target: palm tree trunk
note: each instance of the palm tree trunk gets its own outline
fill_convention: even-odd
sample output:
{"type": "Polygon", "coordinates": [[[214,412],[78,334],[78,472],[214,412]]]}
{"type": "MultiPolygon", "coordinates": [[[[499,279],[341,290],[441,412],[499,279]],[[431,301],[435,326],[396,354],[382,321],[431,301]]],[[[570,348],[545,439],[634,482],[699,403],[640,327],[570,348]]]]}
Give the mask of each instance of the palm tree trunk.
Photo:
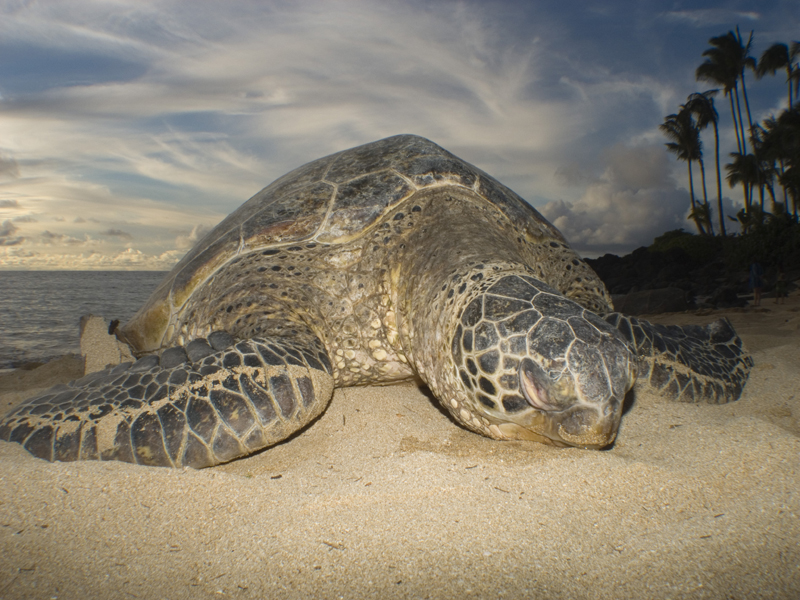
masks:
{"type": "MultiPolygon", "coordinates": [[[[748,118],[749,131],[751,138],[753,134],[753,127],[751,113],[746,89],[745,76],[745,63],[742,63],[740,75],[742,86],[742,91],[745,103],[746,110],[748,118]]],[[[753,31],[751,31],[747,45],[744,47],[746,55],[753,38],[753,31]]],[[[736,37],[740,45],[742,44],[741,39],[741,35],[739,31],[739,27],[737,25],[736,32],[736,37]]],[[[745,60],[746,63],[746,56],[745,60]]]]}
{"type": "Polygon", "coordinates": [[[704,167],[704,162],[701,155],[701,157],[698,162],[700,164],[703,193],[704,205],[709,216],[707,223],[709,230],[709,235],[714,236],[713,225],[710,216],[710,210],[708,204],[705,170],[704,167]]]}
{"type": "MultiPolygon", "coordinates": [[[[691,160],[687,160],[690,190],[690,196],[692,211],[693,215],[697,215],[695,198],[693,188],[693,176],[691,166],[691,160]]],[[[695,216],[694,220],[700,234],[702,235],[706,234],[699,220],[695,216]]]]}
{"type": "Polygon", "coordinates": [[[741,110],[741,101],[739,95],[738,88],[738,84],[734,86],[734,90],[736,98],[736,103],[738,119],[738,123],[740,128],[740,132],[742,145],[742,154],[745,155],[747,154],[747,138],[745,133],[742,115],[741,110]]]}
{"type": "Polygon", "coordinates": [[[750,196],[748,193],[748,187],[744,180],[739,183],[741,183],[743,190],[744,208],[745,212],[749,214],[750,210],[750,196]]]}
{"type": "Polygon", "coordinates": [[[787,214],[789,214],[789,197],[787,187],[782,183],[785,170],[783,158],[779,158],[780,175],[778,179],[783,191],[784,200],[784,204],[787,214]]]}
{"type": "Polygon", "coordinates": [[[753,131],[753,127],[750,108],[747,94],[745,80],[744,69],[742,69],[741,75],[742,87],[742,91],[744,99],[748,120],[750,136],[752,136],[753,131]]]}
{"type": "Polygon", "coordinates": [[[739,132],[739,128],[736,116],[736,113],[734,105],[734,99],[732,90],[728,93],[731,106],[731,111],[737,143],[737,149],[739,154],[744,155],[742,147],[741,140],[739,132]]]}
{"type": "Polygon", "coordinates": [[[774,191],[774,187],[772,183],[768,182],[766,184],[766,188],[769,193],[771,200],[773,205],[777,205],[777,202],[776,197],[774,191]]]}
{"type": "Polygon", "coordinates": [[[719,150],[719,137],[716,119],[713,121],[715,140],[715,151],[716,169],[718,193],[718,206],[720,226],[721,236],[726,236],[725,222],[722,199],[721,186],[721,176],[719,150]]]}
{"type": "MultiPolygon", "coordinates": [[[[747,156],[747,150],[746,137],[743,124],[743,120],[741,112],[741,103],[738,91],[738,84],[735,84],[733,90],[735,94],[736,106],[738,117],[737,141],[741,140],[740,152],[743,156],[747,156]]],[[[752,201],[752,187],[746,181],[742,181],[743,193],[744,193],[745,207],[746,212],[749,212],[752,201]]],[[[737,118],[733,120],[737,123],[737,118]]]]}

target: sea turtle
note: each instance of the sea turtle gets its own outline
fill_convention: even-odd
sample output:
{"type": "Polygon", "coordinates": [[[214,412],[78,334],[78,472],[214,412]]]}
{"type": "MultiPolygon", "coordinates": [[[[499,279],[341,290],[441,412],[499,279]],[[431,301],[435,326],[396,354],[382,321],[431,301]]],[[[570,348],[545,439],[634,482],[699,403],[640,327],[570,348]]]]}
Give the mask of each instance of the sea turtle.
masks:
{"type": "Polygon", "coordinates": [[[403,134],[327,156],[292,171],[258,193],[206,235],[166,277],[143,308],[116,333],[140,358],[59,386],[21,404],[0,420],[0,439],[21,443],[32,454],[50,460],[119,460],[149,465],[206,467],[244,456],[283,440],[322,414],[336,387],[388,383],[415,378],[426,384],[445,409],[464,427],[495,439],[523,439],[584,448],[603,448],[615,440],[626,395],[636,381],[679,401],[720,403],[738,399],[752,363],[729,322],[723,319],[706,327],[664,327],[614,313],[605,286],[552,225],[520,197],[493,178],[426,139],[403,134]]]}

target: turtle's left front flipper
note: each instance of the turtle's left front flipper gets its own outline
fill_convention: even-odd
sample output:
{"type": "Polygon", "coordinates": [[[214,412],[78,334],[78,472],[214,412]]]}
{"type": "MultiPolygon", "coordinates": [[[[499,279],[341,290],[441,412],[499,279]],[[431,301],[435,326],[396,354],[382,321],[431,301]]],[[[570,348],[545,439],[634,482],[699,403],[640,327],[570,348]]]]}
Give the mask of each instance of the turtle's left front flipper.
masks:
{"type": "Polygon", "coordinates": [[[152,355],[91,374],[69,384],[57,386],[27,401],[0,419],[0,439],[19,443],[34,455],[51,461],[116,460],[154,466],[207,467],[244,456],[285,439],[320,415],[332,397],[333,385],[330,362],[321,344],[316,339],[247,339],[236,342],[228,333],[217,332],[182,347],[166,349],[160,356],[152,355]]]}
{"type": "Polygon", "coordinates": [[[655,324],[618,313],[612,313],[605,316],[606,321],[617,327],[635,350],[639,365],[636,387],[649,388],[670,399],[686,402],[705,402],[713,404],[725,403],[739,399],[753,363],[730,322],[723,318],[703,327],[695,325],[680,326],[655,324]]]}

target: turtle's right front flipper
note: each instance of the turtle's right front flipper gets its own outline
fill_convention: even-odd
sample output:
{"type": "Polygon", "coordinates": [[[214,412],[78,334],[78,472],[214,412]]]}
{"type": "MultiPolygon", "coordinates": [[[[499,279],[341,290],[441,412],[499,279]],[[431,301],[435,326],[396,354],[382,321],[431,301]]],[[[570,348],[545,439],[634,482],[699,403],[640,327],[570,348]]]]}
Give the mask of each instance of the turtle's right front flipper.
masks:
{"type": "Polygon", "coordinates": [[[635,350],[639,365],[636,387],[647,387],[670,399],[686,402],[703,402],[718,404],[738,400],[748,378],[753,362],[728,319],[720,319],[706,326],[689,325],[683,326],[655,324],[618,313],[612,313],[605,316],[606,321],[617,327],[635,350]]]}
{"type": "Polygon", "coordinates": [[[320,343],[299,345],[291,340],[248,339],[237,342],[229,335],[218,331],[205,340],[194,340],[185,347],[165,350],[160,357],[154,355],[88,375],[69,384],[57,386],[23,403],[0,420],[0,439],[22,444],[31,454],[51,461],[116,460],[147,465],[204,468],[240,457],[281,441],[321,414],[332,396],[333,384],[330,362],[320,343]]]}

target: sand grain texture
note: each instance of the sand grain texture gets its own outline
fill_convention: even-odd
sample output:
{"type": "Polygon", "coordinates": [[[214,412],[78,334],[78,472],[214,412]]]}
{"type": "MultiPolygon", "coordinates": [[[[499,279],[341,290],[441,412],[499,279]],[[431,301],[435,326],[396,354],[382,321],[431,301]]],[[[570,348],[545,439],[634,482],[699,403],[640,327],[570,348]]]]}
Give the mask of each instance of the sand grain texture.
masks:
{"type": "MultiPolygon", "coordinates": [[[[312,427],[287,442],[252,457],[205,471],[148,468],[119,463],[50,463],[31,457],[19,445],[0,442],[0,598],[489,598],[800,598],[800,300],[795,296],[785,306],[763,305],[770,310],[659,316],[658,322],[707,322],[723,314],[729,316],[757,361],[742,400],[726,406],[681,405],[641,396],[625,416],[616,446],[603,452],[551,448],[533,443],[492,441],[458,428],[414,385],[338,390],[329,409],[312,427]]],[[[59,366],[50,363],[37,375],[0,377],[0,406],[4,409],[23,398],[59,366]]]]}

